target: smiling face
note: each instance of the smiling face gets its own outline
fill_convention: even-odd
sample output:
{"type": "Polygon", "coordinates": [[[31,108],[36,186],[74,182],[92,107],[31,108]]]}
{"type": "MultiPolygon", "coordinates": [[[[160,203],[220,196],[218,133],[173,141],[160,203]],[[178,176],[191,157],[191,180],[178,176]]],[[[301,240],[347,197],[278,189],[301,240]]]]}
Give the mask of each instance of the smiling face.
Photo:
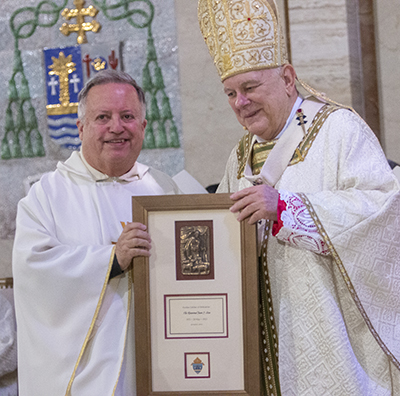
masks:
{"type": "Polygon", "coordinates": [[[297,97],[297,91],[295,85],[295,72],[292,66],[288,64],[276,69],[267,69],[243,73],[230,77],[224,81],[224,90],[228,97],[229,103],[235,113],[238,120],[249,132],[258,136],[266,140],[271,140],[275,138],[283,128],[289,116],[297,97]]]}
{"type": "Polygon", "coordinates": [[[144,105],[140,102],[136,90],[132,85],[123,83],[106,83],[108,84],[97,85],[91,88],[86,99],[86,109],[84,119],[78,119],[77,124],[82,145],[83,156],[90,165],[99,171],[113,177],[120,176],[129,171],[133,166],[140,153],[144,137],[144,133],[147,122],[144,117],[144,105]]]}

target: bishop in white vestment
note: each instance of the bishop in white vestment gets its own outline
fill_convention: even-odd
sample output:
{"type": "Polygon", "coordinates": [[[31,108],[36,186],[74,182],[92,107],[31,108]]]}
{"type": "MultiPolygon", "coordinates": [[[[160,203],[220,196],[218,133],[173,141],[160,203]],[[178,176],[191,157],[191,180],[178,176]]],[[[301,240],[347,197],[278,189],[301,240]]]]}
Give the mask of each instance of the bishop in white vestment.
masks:
{"type": "Polygon", "coordinates": [[[263,395],[274,396],[394,396],[400,394],[400,202],[399,183],[390,168],[377,139],[365,122],[352,110],[326,98],[298,79],[294,69],[287,60],[279,13],[275,0],[199,0],[199,20],[202,33],[223,83],[228,100],[240,123],[248,131],[231,153],[218,192],[232,192],[232,211],[238,214],[238,219],[258,224],[260,264],[259,270],[261,345],[261,361],[263,395]],[[305,98],[297,90],[300,85],[311,95],[305,98]]]}

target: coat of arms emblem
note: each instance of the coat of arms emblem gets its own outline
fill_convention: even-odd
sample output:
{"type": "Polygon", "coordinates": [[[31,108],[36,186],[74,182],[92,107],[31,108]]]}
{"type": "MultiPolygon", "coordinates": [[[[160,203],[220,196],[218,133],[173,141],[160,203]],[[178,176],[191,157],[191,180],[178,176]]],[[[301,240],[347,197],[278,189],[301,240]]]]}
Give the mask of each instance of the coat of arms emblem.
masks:
{"type": "Polygon", "coordinates": [[[204,366],[204,364],[197,356],[196,359],[193,361],[192,366],[193,370],[197,373],[195,374],[200,374],[204,366]]]}

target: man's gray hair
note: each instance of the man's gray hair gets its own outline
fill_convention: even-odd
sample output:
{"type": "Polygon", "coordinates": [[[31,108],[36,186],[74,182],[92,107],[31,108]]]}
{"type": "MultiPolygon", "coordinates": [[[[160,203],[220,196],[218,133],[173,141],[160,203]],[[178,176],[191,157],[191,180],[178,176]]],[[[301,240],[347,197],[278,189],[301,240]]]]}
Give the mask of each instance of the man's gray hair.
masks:
{"type": "Polygon", "coordinates": [[[107,69],[99,72],[85,84],[84,88],[79,92],[78,99],[78,118],[82,121],[84,120],[86,111],[86,103],[88,94],[91,88],[98,85],[102,85],[112,83],[116,83],[127,84],[132,85],[135,89],[138,95],[139,100],[142,105],[143,111],[143,117],[145,117],[146,107],[145,94],[143,90],[131,76],[126,72],[109,69],[107,69]]]}

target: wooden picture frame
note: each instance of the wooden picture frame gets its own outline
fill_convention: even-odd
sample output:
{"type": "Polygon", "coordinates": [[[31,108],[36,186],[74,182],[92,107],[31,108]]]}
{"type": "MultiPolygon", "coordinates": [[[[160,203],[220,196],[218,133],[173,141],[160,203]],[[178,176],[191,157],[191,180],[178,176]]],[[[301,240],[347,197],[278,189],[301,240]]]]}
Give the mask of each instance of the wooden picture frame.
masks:
{"type": "MultiPolygon", "coordinates": [[[[135,339],[137,395],[149,395],[160,396],[193,395],[199,396],[212,395],[226,396],[245,395],[252,396],[260,394],[260,359],[258,283],[258,261],[256,235],[256,226],[244,222],[238,223],[234,215],[228,209],[233,205],[228,194],[197,194],[187,195],[145,196],[132,198],[133,221],[145,224],[152,239],[152,258],[135,257],[133,266],[134,282],[135,339]],[[228,301],[241,301],[241,310],[235,310],[236,304],[230,307],[230,316],[241,318],[241,327],[229,322],[229,337],[212,339],[213,346],[220,342],[236,342],[236,338],[230,334],[238,333],[242,338],[239,344],[242,351],[242,361],[234,361],[235,369],[241,368],[243,377],[243,385],[237,389],[214,389],[206,384],[224,380],[221,370],[229,376],[232,360],[226,361],[227,367],[221,366],[216,368],[216,361],[222,360],[220,354],[211,352],[206,348],[198,350],[198,344],[184,351],[185,359],[192,358],[198,353],[206,363],[211,359],[211,363],[207,370],[211,370],[198,379],[195,374],[188,374],[187,369],[190,365],[190,361],[177,368],[184,373],[184,378],[179,373],[179,381],[189,388],[175,390],[154,388],[154,379],[159,377],[178,378],[167,374],[159,376],[153,373],[152,354],[162,345],[169,342],[170,351],[176,351],[179,340],[163,339],[164,328],[156,321],[166,313],[157,311],[163,307],[165,295],[180,295],[179,289],[188,285],[195,290],[196,286],[212,299],[214,283],[219,286],[222,277],[227,288],[234,287],[224,278],[230,276],[227,272],[223,272],[225,255],[237,258],[239,265],[236,270],[241,282],[231,282],[242,286],[235,292],[226,292],[228,301]],[[179,280],[172,280],[173,288],[157,299],[157,286],[150,290],[153,278],[160,279],[156,272],[163,268],[170,268],[168,274],[175,276],[176,265],[167,254],[160,254],[155,247],[164,244],[166,249],[173,251],[171,258],[175,253],[175,243],[165,243],[165,238],[175,239],[175,234],[172,230],[171,221],[186,219],[193,220],[193,216],[197,219],[212,218],[215,226],[214,239],[215,280],[205,279],[183,281],[179,280]],[[232,245],[232,240],[239,240],[237,249],[240,257],[236,257],[236,247],[232,253],[221,247],[227,243],[232,245]],[[162,224],[165,217],[168,228],[164,230],[151,224],[162,224]],[[222,234],[219,227],[228,227],[222,234]],[[154,336],[152,341],[152,331],[160,335],[154,336]],[[159,333],[153,328],[160,327],[159,333]],[[238,235],[231,237],[230,232],[238,235]],[[156,298],[157,303],[152,302],[156,298]]],[[[197,371],[202,369],[202,360],[196,358],[194,361],[197,371]]],[[[202,346],[206,345],[207,338],[201,338],[202,346]]],[[[165,282],[170,285],[163,275],[162,288],[165,282]]],[[[225,294],[225,289],[215,292],[225,294]]],[[[194,291],[189,297],[199,295],[194,291]]],[[[158,365],[159,359],[153,359],[158,365]]],[[[185,339],[186,343],[194,341],[185,339]]]]}

